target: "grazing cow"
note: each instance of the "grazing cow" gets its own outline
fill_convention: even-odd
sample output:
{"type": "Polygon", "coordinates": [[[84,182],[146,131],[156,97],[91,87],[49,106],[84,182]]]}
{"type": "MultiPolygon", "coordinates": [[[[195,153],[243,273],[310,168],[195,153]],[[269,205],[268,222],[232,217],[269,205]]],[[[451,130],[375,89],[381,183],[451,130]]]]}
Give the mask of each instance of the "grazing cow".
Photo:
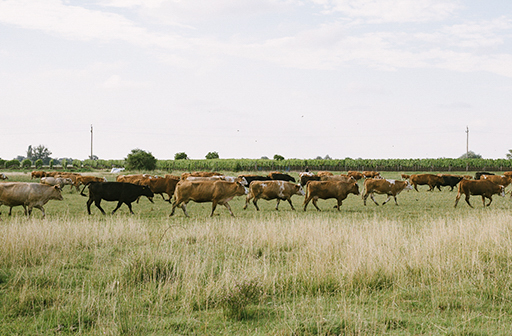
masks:
{"type": "Polygon", "coordinates": [[[295,178],[294,178],[288,174],[284,173],[276,172],[272,172],[268,174],[268,177],[272,180],[278,180],[292,182],[296,182],[295,178]]]}
{"type": "Polygon", "coordinates": [[[55,177],[42,177],[40,181],[41,184],[44,184],[52,186],[58,185],[60,187],[61,191],[65,185],[73,185],[73,182],[71,178],[55,177]]]}
{"type": "Polygon", "coordinates": [[[171,202],[171,199],[174,194],[175,189],[177,184],[180,180],[180,176],[166,175],[164,177],[160,177],[154,178],[149,180],[149,185],[148,185],[154,194],[160,194],[165,201],[163,194],[168,194],[169,199],[166,201],[171,202]]]}
{"type": "MultiPolygon", "coordinates": [[[[121,182],[91,182],[88,184],[89,192],[89,198],[87,202],[87,209],[89,216],[91,213],[90,205],[94,202],[97,208],[98,208],[104,216],[105,212],[101,206],[101,200],[110,201],[118,201],[116,208],[112,211],[112,215],[120,208],[123,203],[127,205],[131,214],[134,214],[132,208],[131,203],[138,199],[141,196],[145,196],[153,203],[152,197],[155,195],[148,186],[134,185],[136,184],[121,182]]],[[[87,196],[83,192],[87,186],[84,186],[81,193],[82,196],[87,196]]]]}
{"type": "Polygon", "coordinates": [[[250,174],[242,174],[237,177],[241,179],[244,178],[246,181],[248,186],[249,185],[250,185],[252,181],[268,181],[272,180],[267,176],[263,176],[250,174]]]}
{"type": "Polygon", "coordinates": [[[477,180],[481,179],[481,176],[484,175],[495,175],[494,173],[486,172],[476,172],[475,175],[474,179],[477,180]]]}
{"type": "Polygon", "coordinates": [[[443,182],[437,185],[436,186],[439,190],[441,186],[448,186],[451,188],[450,191],[453,191],[454,187],[465,177],[459,175],[445,174],[436,174],[442,178],[443,182]]]}
{"type": "Polygon", "coordinates": [[[311,172],[303,172],[299,173],[299,181],[300,185],[304,187],[310,181],[320,181],[320,176],[317,175],[311,172]]]}
{"type": "Polygon", "coordinates": [[[401,173],[401,178],[404,180],[408,180],[410,179],[410,175],[401,173]]]}
{"type": "Polygon", "coordinates": [[[7,180],[8,178],[4,173],[0,173],[0,180],[7,180]]]}
{"type": "Polygon", "coordinates": [[[322,211],[317,207],[317,202],[318,198],[323,199],[335,198],[337,201],[337,205],[336,207],[339,212],[343,200],[346,199],[349,193],[359,195],[359,190],[357,182],[330,181],[310,181],[307,186],[306,196],[304,202],[304,211],[306,211],[308,203],[312,200],[313,204],[318,211],[322,211]]]}
{"type": "Polygon", "coordinates": [[[189,177],[206,177],[219,176],[223,176],[224,174],[216,172],[193,172],[191,173],[182,173],[181,178],[182,180],[186,180],[189,177]]]}
{"type": "Polygon", "coordinates": [[[356,171],[348,171],[347,174],[348,176],[355,177],[353,178],[357,180],[355,181],[357,181],[363,178],[365,176],[361,173],[356,171]]]}
{"type": "Polygon", "coordinates": [[[413,188],[409,181],[406,180],[404,181],[388,179],[370,179],[365,179],[364,186],[364,190],[363,197],[365,207],[366,205],[366,201],[369,194],[376,205],[379,205],[374,198],[374,193],[389,195],[388,196],[387,200],[382,203],[382,205],[386,204],[390,199],[393,195],[396,206],[398,205],[396,196],[403,190],[412,190],[413,188]]]}
{"type": "Polygon", "coordinates": [[[43,171],[32,171],[31,174],[31,179],[37,178],[41,178],[46,176],[46,173],[43,171]]]}
{"type": "Polygon", "coordinates": [[[107,179],[104,177],[89,176],[81,175],[82,176],[77,176],[76,183],[77,181],[78,185],[86,185],[90,183],[91,182],[107,182],[107,179]]]}
{"type": "Polygon", "coordinates": [[[326,171],[320,171],[316,174],[321,177],[326,176],[333,176],[334,174],[330,172],[326,171]]]}
{"type": "Polygon", "coordinates": [[[278,210],[280,200],[287,200],[290,205],[292,210],[295,210],[292,203],[291,198],[294,195],[304,195],[304,191],[300,185],[285,181],[255,181],[249,185],[249,192],[246,198],[246,202],[243,208],[245,210],[248,205],[250,200],[253,199],[253,204],[259,212],[259,208],[256,202],[260,199],[268,200],[277,199],[277,203],[275,209],[278,210]]]}
{"type": "Polygon", "coordinates": [[[45,218],[45,211],[43,207],[49,200],[63,200],[61,189],[57,186],[53,186],[37,183],[15,182],[0,183],[0,205],[10,206],[9,215],[11,215],[13,206],[23,206],[26,215],[30,216],[33,208],[39,209],[42,213],[42,217],[45,218]]]}
{"type": "Polygon", "coordinates": [[[417,185],[426,185],[430,186],[428,191],[433,191],[436,186],[441,192],[440,186],[444,181],[442,177],[432,174],[414,174],[410,176],[410,181],[416,191],[419,191],[417,187],[417,185]]]}
{"type": "Polygon", "coordinates": [[[228,203],[232,199],[236,196],[241,196],[247,193],[246,188],[241,184],[237,182],[229,182],[221,180],[213,181],[194,181],[182,180],[176,185],[175,198],[170,216],[174,214],[176,207],[180,206],[187,217],[189,216],[186,209],[188,202],[193,201],[199,203],[212,202],[212,210],[210,216],[211,218],[218,204],[223,205],[227,208],[232,216],[234,215],[228,203]]]}
{"type": "Polygon", "coordinates": [[[469,201],[470,195],[481,195],[483,204],[484,206],[488,206],[492,203],[492,195],[497,194],[501,196],[505,196],[505,186],[496,184],[488,180],[469,180],[463,179],[458,186],[458,194],[457,194],[454,207],[456,207],[462,194],[465,194],[465,200],[468,205],[473,208],[469,201]],[[485,198],[489,198],[489,203],[486,205],[485,202],[485,198]]]}

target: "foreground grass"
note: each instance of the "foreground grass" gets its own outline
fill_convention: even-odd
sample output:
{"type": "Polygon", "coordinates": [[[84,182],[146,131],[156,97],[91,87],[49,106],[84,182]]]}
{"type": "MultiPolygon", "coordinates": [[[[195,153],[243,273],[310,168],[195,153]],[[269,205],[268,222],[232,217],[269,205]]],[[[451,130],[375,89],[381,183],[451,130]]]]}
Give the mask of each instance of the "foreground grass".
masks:
{"type": "MultiPolygon", "coordinates": [[[[360,197],[349,196],[339,212],[332,208],[334,201],[319,201],[322,213],[312,209],[291,211],[288,204],[281,204],[279,213],[273,210],[275,203],[260,201],[261,212],[256,212],[252,206],[244,212],[242,197],[230,202],[237,217],[232,219],[221,206],[214,218],[209,218],[210,204],[190,204],[191,219],[185,218],[181,212],[169,219],[170,205],[158,198],[153,205],[145,199],[134,205],[135,216],[130,216],[124,205],[115,216],[102,216],[94,207],[92,216],[85,215],[85,198],[66,189],[63,202],[51,202],[46,206],[48,219],[42,220],[36,209],[32,219],[26,219],[18,207],[11,218],[3,215],[0,224],[0,335],[84,334],[91,335],[186,335],[190,334],[261,335],[416,335],[420,334],[477,335],[509,335],[512,322],[512,216],[510,199],[496,197],[490,208],[482,208],[480,198],[472,197],[475,210],[462,203],[453,210],[455,193],[447,191],[430,193],[424,190],[400,194],[398,207],[390,203],[385,206],[363,205],[360,197]]],[[[104,208],[111,211],[116,204],[105,202],[104,208]]],[[[293,200],[299,210],[302,199],[298,197],[293,200]]]]}
{"type": "Polygon", "coordinates": [[[291,213],[248,219],[220,218],[154,223],[132,217],[31,220],[14,220],[1,226],[0,243],[0,333],[7,335],[20,334],[149,334],[270,334],[279,335],[352,334],[509,334],[512,321],[511,265],[512,249],[512,216],[506,211],[476,211],[470,216],[429,221],[415,227],[384,219],[375,218],[364,220],[318,218],[304,221],[304,217],[291,213]]]}

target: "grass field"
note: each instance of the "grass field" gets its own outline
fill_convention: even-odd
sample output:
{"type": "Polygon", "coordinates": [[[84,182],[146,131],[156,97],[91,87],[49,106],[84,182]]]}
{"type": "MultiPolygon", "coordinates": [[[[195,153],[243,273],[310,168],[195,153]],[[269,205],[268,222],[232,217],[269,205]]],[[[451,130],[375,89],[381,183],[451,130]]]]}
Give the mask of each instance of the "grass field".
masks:
{"type": "MultiPolygon", "coordinates": [[[[285,202],[275,211],[275,201],[258,201],[261,211],[257,212],[252,204],[244,211],[244,197],[229,202],[236,216],[232,219],[225,207],[218,207],[214,218],[208,218],[212,204],[189,203],[190,218],[186,218],[180,209],[170,218],[170,205],[157,196],[153,205],[145,198],[132,206],[136,215],[130,215],[124,204],[115,215],[103,216],[93,204],[91,217],[86,214],[85,198],[66,186],[63,201],[50,201],[46,206],[46,220],[36,208],[31,219],[26,218],[21,207],[14,208],[12,217],[7,217],[8,208],[3,205],[0,226],[0,335],[48,335],[63,334],[106,335],[501,335],[509,335],[512,322],[512,199],[495,196],[491,207],[483,208],[480,197],[472,196],[473,210],[462,200],[454,210],[455,191],[427,192],[427,186],[400,194],[397,207],[393,202],[378,207],[369,199],[365,208],[360,196],[348,195],[339,212],[333,208],[334,200],[319,201],[320,213],[310,204],[307,212],[302,211],[302,197],[293,196],[296,212],[285,202]]],[[[10,176],[11,180],[28,181],[27,174],[10,176]]],[[[102,202],[105,211],[113,210],[115,203],[102,202]]],[[[397,178],[399,173],[386,173],[384,177],[397,178]]],[[[376,195],[381,204],[387,197],[376,195]]]]}

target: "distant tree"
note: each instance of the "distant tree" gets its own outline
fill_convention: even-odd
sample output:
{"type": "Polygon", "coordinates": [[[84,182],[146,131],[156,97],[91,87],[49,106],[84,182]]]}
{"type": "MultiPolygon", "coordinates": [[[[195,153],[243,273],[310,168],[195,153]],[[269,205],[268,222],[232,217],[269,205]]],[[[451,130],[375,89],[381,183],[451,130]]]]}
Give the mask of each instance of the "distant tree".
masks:
{"type": "Polygon", "coordinates": [[[218,152],[214,151],[215,152],[210,152],[206,154],[205,158],[208,159],[219,159],[219,155],[218,152]]]}
{"type": "Polygon", "coordinates": [[[314,159],[318,160],[322,160],[322,157],[320,156],[318,156],[314,159]]]}
{"type": "Polygon", "coordinates": [[[157,159],[149,152],[139,149],[133,149],[126,159],[126,169],[131,170],[154,170],[156,167],[157,159]]]}
{"type": "Polygon", "coordinates": [[[41,159],[37,159],[39,160],[36,160],[34,164],[36,165],[34,166],[38,169],[41,169],[44,163],[43,162],[41,159]]]}
{"type": "Polygon", "coordinates": [[[31,160],[27,158],[28,159],[23,160],[21,164],[22,166],[22,168],[26,168],[27,169],[31,168],[32,164],[32,161],[31,160]]]}
{"type": "Polygon", "coordinates": [[[0,168],[5,168],[5,166],[6,160],[2,159],[0,159],[0,168]]]}
{"type": "Polygon", "coordinates": [[[31,145],[27,151],[27,158],[28,158],[35,161],[35,160],[40,159],[46,164],[48,164],[50,159],[51,159],[50,156],[52,153],[48,148],[43,145],[38,145],[38,146],[34,148],[31,145]],[[28,155],[31,154],[30,156],[28,155]]]}
{"type": "Polygon", "coordinates": [[[510,160],[512,160],[512,149],[509,149],[509,153],[506,154],[506,158],[510,160]]]}
{"type": "Polygon", "coordinates": [[[72,161],[72,166],[75,168],[80,169],[82,166],[82,162],[80,160],[76,159],[72,161]]]}
{"type": "Polygon", "coordinates": [[[324,160],[332,160],[332,158],[327,154],[324,158],[324,160]]]}
{"type": "Polygon", "coordinates": [[[186,153],[184,152],[179,152],[175,154],[174,159],[175,160],[185,160],[189,159],[186,153]]]}
{"type": "Polygon", "coordinates": [[[99,159],[98,156],[94,155],[88,157],[90,158],[88,159],[93,160],[98,160],[99,159]]]}
{"type": "Polygon", "coordinates": [[[49,161],[49,165],[50,169],[53,169],[54,165],[54,159],[52,159],[49,161]]]}
{"type": "Polygon", "coordinates": [[[281,161],[285,159],[282,155],[276,154],[275,154],[273,158],[273,159],[277,161],[281,161]]]}
{"type": "Polygon", "coordinates": [[[67,168],[67,165],[68,163],[66,159],[62,159],[61,161],[61,165],[64,170],[68,169],[67,168]]]}
{"type": "Polygon", "coordinates": [[[264,160],[269,160],[269,157],[265,156],[262,156],[261,159],[264,160]]]}
{"type": "Polygon", "coordinates": [[[466,157],[472,159],[480,159],[483,157],[479,154],[477,154],[472,151],[468,151],[467,155],[466,153],[465,153],[458,158],[461,159],[465,159],[466,157]]]}

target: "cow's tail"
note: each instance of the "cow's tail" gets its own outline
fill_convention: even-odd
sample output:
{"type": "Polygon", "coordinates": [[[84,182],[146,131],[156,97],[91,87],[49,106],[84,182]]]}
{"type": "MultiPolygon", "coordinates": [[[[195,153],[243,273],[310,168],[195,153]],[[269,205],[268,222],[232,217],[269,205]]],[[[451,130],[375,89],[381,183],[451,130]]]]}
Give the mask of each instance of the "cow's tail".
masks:
{"type": "Polygon", "coordinates": [[[86,184],[85,184],[80,193],[81,196],[87,197],[86,193],[85,195],[84,192],[85,188],[90,184],[88,183],[86,184]]]}

